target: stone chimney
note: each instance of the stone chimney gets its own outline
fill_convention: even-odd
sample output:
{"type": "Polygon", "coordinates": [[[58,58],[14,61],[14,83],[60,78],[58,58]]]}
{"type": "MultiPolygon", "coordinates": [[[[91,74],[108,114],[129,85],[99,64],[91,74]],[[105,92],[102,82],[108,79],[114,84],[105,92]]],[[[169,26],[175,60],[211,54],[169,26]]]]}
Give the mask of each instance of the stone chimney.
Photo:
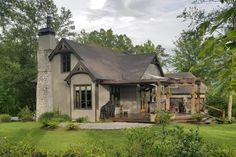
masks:
{"type": "Polygon", "coordinates": [[[53,110],[52,88],[52,84],[51,67],[50,62],[48,58],[49,55],[56,46],[55,32],[54,31],[51,27],[51,18],[49,15],[47,18],[47,23],[46,28],[43,28],[39,30],[38,36],[38,41],[37,62],[37,71],[38,69],[37,77],[37,81],[36,102],[36,118],[38,121],[39,116],[45,112],[52,112],[53,110]]]}

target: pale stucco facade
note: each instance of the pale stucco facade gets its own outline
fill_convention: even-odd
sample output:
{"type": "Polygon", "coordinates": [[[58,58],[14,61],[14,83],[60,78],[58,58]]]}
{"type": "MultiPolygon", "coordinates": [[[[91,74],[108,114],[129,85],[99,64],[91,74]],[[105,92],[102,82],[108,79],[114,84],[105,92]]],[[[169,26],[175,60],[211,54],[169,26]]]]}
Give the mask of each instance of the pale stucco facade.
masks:
{"type": "MultiPolygon", "coordinates": [[[[101,108],[106,104],[111,101],[111,88],[114,85],[102,84],[98,79],[94,78],[93,74],[90,72],[94,70],[92,69],[88,70],[81,61],[83,61],[79,55],[80,51],[78,54],[72,53],[69,45],[62,42],[56,43],[54,32],[50,32],[50,29],[49,32],[45,31],[39,35],[39,47],[37,55],[38,66],[37,89],[37,108],[36,117],[38,118],[42,113],[47,112],[59,111],[61,113],[69,115],[72,119],[76,119],[82,117],[88,117],[89,121],[94,122],[100,120],[101,108]],[[75,87],[83,85],[87,85],[91,86],[91,108],[75,108],[75,87]],[[62,72],[62,55],[66,53],[70,55],[70,71],[62,72]],[[69,81],[66,79],[69,75],[69,81]],[[51,53],[54,55],[50,58],[51,53]]],[[[141,95],[140,86],[137,84],[128,85],[126,84],[124,85],[116,85],[116,87],[119,87],[119,106],[115,106],[115,114],[119,114],[121,105],[123,109],[127,109],[129,113],[140,113],[141,95]]],[[[154,75],[156,76],[160,76],[161,72],[155,64],[151,63],[146,68],[144,72],[140,72],[144,75],[141,78],[148,79],[154,75]]]]}

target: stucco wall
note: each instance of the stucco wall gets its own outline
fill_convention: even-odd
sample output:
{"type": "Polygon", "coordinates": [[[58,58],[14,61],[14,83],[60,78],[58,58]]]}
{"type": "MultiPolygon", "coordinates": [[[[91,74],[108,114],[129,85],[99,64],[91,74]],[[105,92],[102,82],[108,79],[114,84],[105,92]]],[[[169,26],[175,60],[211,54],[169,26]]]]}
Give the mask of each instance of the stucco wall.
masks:
{"type": "Polygon", "coordinates": [[[80,117],[88,117],[89,119],[89,121],[94,122],[95,120],[95,84],[92,80],[89,75],[85,74],[75,74],[77,75],[73,75],[71,79],[71,108],[72,110],[71,115],[72,119],[76,119],[80,117]],[[76,85],[91,85],[92,87],[92,109],[74,109],[74,86],[76,85]]]}
{"type": "MultiPolygon", "coordinates": [[[[55,56],[51,62],[52,74],[52,81],[53,87],[52,85],[53,93],[53,107],[54,111],[59,111],[62,113],[64,113],[70,115],[70,86],[63,80],[68,76],[69,72],[61,72],[61,55],[59,54],[55,56]]],[[[71,55],[71,70],[73,69],[77,62],[78,62],[76,57],[72,54],[71,55]]]]}
{"type": "Polygon", "coordinates": [[[105,105],[110,99],[110,96],[109,85],[99,85],[99,96],[98,94],[99,98],[99,102],[98,100],[99,106],[99,110],[97,110],[97,119],[100,119],[100,111],[101,107],[105,105]]]}
{"type": "Polygon", "coordinates": [[[140,111],[140,100],[138,92],[138,87],[134,86],[121,86],[120,91],[121,92],[120,95],[120,102],[124,109],[128,109],[129,111],[129,113],[139,113],[140,111]]]}
{"type": "Polygon", "coordinates": [[[155,64],[151,64],[147,67],[146,72],[145,70],[143,77],[142,75],[142,79],[150,79],[153,77],[151,75],[159,76],[161,76],[161,74],[159,69],[155,64]],[[148,74],[152,74],[150,75],[148,74]]]}

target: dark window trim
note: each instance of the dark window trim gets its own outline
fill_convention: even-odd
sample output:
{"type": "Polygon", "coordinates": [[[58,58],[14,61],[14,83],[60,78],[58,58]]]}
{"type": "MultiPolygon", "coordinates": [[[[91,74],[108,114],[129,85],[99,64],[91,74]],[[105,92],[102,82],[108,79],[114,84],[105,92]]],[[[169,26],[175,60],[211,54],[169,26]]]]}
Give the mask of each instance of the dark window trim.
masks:
{"type": "Polygon", "coordinates": [[[71,71],[71,55],[68,51],[67,53],[61,53],[61,73],[67,73],[71,71]],[[66,56],[66,61],[62,60],[64,59],[64,56],[66,56]],[[66,66],[64,70],[64,64],[66,66]],[[67,63],[64,63],[65,62],[67,63]]]}
{"type": "MultiPolygon", "coordinates": [[[[93,102],[92,98],[93,100],[92,92],[93,88],[92,90],[92,84],[76,84],[76,86],[75,84],[73,88],[74,96],[74,100],[73,109],[76,110],[93,110],[93,102]],[[81,87],[84,86],[87,88],[87,86],[90,86],[91,88],[91,108],[82,108],[80,104],[78,105],[76,105],[77,101],[76,103],[77,96],[76,98],[76,87],[81,87]]],[[[87,95],[85,95],[86,99],[86,104],[85,104],[87,107],[87,95]]],[[[80,93],[80,98],[81,96],[81,91],[80,93]]]]}

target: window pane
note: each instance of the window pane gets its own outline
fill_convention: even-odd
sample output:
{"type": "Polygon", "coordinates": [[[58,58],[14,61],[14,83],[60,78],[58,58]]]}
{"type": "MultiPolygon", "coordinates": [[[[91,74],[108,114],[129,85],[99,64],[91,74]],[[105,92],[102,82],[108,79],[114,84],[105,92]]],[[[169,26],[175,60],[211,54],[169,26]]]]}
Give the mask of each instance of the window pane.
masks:
{"type": "Polygon", "coordinates": [[[90,85],[83,85],[79,86],[76,86],[75,89],[75,101],[74,108],[89,109],[93,108],[92,107],[92,86],[90,85]]]}
{"type": "Polygon", "coordinates": [[[66,59],[67,57],[66,62],[66,69],[68,73],[70,70],[70,54],[65,55],[67,56],[66,59]]]}
{"type": "Polygon", "coordinates": [[[78,91],[76,91],[76,95],[75,106],[73,107],[78,108],[79,108],[80,100],[80,92],[78,91]]]}
{"type": "Polygon", "coordinates": [[[87,91],[87,108],[92,108],[92,102],[91,91],[87,91]]]}
{"type": "Polygon", "coordinates": [[[69,53],[67,54],[62,54],[62,64],[61,62],[62,66],[62,72],[69,72],[70,70],[70,54],[69,53]]]}
{"type": "Polygon", "coordinates": [[[85,90],[81,90],[81,108],[86,108],[86,98],[85,94],[86,94],[85,90]]]}
{"type": "Polygon", "coordinates": [[[91,86],[87,86],[87,91],[91,91],[91,86]]]}

